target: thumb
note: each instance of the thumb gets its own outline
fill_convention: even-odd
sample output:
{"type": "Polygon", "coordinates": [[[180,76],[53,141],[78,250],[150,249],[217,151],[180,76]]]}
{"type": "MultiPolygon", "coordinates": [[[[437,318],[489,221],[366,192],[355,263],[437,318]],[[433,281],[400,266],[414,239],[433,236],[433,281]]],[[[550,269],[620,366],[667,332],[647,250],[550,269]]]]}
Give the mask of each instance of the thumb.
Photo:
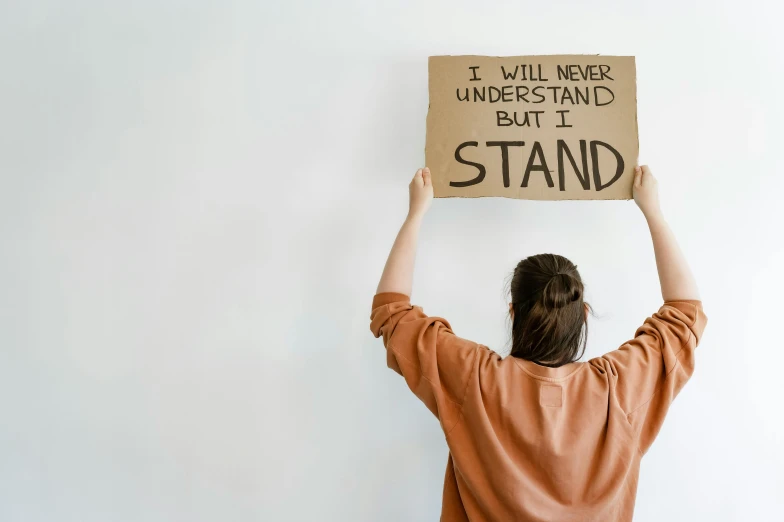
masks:
{"type": "Polygon", "coordinates": [[[423,178],[423,169],[418,169],[416,172],[412,182],[413,185],[421,187],[424,183],[423,178]]]}

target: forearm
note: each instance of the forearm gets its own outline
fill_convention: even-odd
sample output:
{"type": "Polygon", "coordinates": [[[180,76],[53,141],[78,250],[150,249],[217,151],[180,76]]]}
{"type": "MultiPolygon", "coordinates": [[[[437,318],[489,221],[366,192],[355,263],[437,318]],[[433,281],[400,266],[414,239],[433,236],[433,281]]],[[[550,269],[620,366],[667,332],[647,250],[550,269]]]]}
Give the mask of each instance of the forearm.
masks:
{"type": "Polygon", "coordinates": [[[665,301],[672,300],[696,300],[700,299],[699,293],[695,279],[672,231],[660,211],[645,216],[649,227],[653,243],[662,296],[665,301]]]}
{"type": "Polygon", "coordinates": [[[377,293],[388,292],[396,292],[411,296],[413,281],[413,275],[418,238],[422,219],[421,215],[409,214],[401,228],[392,247],[377,289],[377,293]]]}

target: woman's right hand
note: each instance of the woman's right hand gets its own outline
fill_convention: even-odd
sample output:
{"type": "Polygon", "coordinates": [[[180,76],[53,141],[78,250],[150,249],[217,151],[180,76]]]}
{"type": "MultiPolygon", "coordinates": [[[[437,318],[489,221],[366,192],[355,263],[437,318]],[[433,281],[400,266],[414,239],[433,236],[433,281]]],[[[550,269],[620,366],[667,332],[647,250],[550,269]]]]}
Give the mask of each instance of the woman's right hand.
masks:
{"type": "Polygon", "coordinates": [[[635,171],[633,189],[633,197],[636,203],[646,218],[660,213],[657,181],[647,165],[635,167],[635,171]]]}
{"type": "Polygon", "coordinates": [[[430,169],[426,167],[417,170],[409,186],[409,217],[416,218],[422,218],[432,203],[434,192],[432,182],[430,169]]]}

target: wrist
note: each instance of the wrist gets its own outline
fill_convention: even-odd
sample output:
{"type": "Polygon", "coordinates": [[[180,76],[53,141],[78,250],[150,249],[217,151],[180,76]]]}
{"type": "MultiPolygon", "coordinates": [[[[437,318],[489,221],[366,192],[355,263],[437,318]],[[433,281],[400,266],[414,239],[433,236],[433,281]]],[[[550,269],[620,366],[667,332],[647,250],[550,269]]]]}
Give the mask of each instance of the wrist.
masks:
{"type": "Polygon", "coordinates": [[[647,211],[643,213],[646,220],[649,224],[657,223],[665,221],[663,214],[658,206],[657,208],[647,211]]]}
{"type": "Polygon", "coordinates": [[[410,210],[406,218],[406,222],[410,222],[418,224],[423,220],[425,212],[423,211],[416,211],[410,210]]]}

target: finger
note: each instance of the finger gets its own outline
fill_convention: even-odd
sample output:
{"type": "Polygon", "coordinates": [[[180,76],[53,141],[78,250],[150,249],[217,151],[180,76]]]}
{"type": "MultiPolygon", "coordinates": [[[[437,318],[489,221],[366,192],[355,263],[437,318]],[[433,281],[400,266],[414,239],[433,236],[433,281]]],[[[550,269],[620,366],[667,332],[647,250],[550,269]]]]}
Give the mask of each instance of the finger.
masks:
{"type": "Polygon", "coordinates": [[[641,168],[644,177],[648,176],[652,176],[652,173],[650,169],[647,165],[642,165],[641,168]]]}
{"type": "Polygon", "coordinates": [[[636,187],[640,187],[641,185],[642,173],[642,169],[638,166],[635,167],[634,178],[634,186],[636,187]]]}
{"type": "Polygon", "coordinates": [[[423,175],[424,185],[426,186],[430,186],[432,182],[430,169],[426,167],[423,171],[423,175]]]}

